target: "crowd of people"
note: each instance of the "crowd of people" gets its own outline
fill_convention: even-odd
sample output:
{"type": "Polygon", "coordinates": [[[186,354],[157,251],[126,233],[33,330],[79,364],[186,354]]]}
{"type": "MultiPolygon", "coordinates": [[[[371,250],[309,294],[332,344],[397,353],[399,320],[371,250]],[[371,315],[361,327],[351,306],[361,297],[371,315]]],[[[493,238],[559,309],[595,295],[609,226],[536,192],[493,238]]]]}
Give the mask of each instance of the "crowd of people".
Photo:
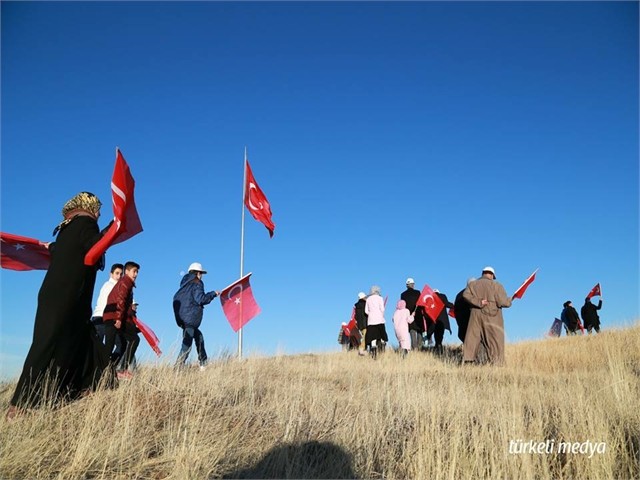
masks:
{"type": "MultiPolygon", "coordinates": [[[[438,354],[443,353],[443,341],[445,330],[452,334],[449,317],[455,318],[458,328],[458,337],[462,344],[463,363],[489,363],[497,365],[504,364],[505,335],[502,309],[511,307],[514,297],[509,297],[504,288],[496,279],[495,269],[488,266],[482,269],[481,278],[469,278],[465,287],[457,293],[453,304],[444,293],[434,290],[443,306],[435,318],[431,318],[420,301],[421,293],[415,289],[415,281],[412,277],[406,279],[406,290],[402,292],[392,315],[392,321],[399,351],[404,358],[411,350],[430,350],[438,354]]],[[[357,349],[360,356],[369,355],[375,358],[388,342],[384,318],[385,303],[382,299],[380,287],[373,285],[368,296],[361,291],[354,306],[354,318],[349,324],[343,323],[339,332],[338,342],[342,344],[344,349],[357,349]]],[[[602,306],[602,299],[594,306],[589,296],[581,310],[582,321],[588,333],[600,331],[600,320],[597,312],[602,306]]],[[[583,328],[578,313],[568,300],[562,313],[562,320],[568,334],[575,334],[578,328],[583,328]]]]}

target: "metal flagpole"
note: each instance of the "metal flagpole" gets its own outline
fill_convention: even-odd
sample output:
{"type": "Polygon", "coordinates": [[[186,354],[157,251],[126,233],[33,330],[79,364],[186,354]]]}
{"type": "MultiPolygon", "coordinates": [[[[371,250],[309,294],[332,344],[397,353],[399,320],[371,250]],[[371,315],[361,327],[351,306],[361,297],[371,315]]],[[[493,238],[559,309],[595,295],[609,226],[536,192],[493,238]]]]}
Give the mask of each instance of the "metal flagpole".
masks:
{"type": "MultiPolygon", "coordinates": [[[[245,146],[243,166],[243,185],[242,208],[241,240],[240,253],[240,279],[243,275],[244,247],[244,241],[245,207],[244,203],[246,186],[246,179],[247,151],[247,147],[245,146]]],[[[241,326],[238,332],[238,359],[242,359],[242,336],[243,330],[241,326]]],[[[241,318],[242,316],[242,304],[240,307],[241,318]]]]}

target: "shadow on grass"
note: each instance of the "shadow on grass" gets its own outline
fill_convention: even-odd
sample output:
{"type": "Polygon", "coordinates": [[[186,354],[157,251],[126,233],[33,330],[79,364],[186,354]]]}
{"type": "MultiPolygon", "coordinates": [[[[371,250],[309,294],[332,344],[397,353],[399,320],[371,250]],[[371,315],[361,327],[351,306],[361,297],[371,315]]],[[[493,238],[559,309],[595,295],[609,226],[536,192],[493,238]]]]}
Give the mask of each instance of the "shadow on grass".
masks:
{"type": "Polygon", "coordinates": [[[275,447],[253,466],[243,469],[226,473],[223,478],[238,479],[355,479],[356,475],[353,469],[351,456],[343,448],[328,442],[310,441],[306,442],[287,444],[275,447]]]}

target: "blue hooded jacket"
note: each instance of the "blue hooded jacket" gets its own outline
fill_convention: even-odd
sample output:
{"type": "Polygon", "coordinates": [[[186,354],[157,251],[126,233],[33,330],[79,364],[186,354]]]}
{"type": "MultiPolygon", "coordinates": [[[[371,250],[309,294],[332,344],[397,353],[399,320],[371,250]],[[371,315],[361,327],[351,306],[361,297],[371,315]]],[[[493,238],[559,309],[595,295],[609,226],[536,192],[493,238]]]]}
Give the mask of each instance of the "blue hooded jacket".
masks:
{"type": "Polygon", "coordinates": [[[173,301],[173,306],[176,322],[181,328],[188,327],[193,327],[198,328],[202,322],[204,306],[210,303],[216,296],[215,291],[204,293],[204,283],[197,278],[195,273],[190,272],[182,278],[179,289],[174,296],[173,301]]]}

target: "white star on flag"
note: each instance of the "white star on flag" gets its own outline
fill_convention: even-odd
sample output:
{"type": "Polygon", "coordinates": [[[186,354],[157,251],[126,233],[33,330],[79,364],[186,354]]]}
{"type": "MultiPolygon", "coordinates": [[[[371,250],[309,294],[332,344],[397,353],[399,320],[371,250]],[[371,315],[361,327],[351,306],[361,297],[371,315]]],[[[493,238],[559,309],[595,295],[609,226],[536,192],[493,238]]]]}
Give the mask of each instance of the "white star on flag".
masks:
{"type": "Polygon", "coordinates": [[[23,244],[19,244],[19,243],[15,245],[16,252],[18,250],[23,250],[25,249],[25,245],[23,244]]]}
{"type": "Polygon", "coordinates": [[[237,305],[241,303],[241,301],[239,297],[235,299],[234,302],[237,305]]]}

